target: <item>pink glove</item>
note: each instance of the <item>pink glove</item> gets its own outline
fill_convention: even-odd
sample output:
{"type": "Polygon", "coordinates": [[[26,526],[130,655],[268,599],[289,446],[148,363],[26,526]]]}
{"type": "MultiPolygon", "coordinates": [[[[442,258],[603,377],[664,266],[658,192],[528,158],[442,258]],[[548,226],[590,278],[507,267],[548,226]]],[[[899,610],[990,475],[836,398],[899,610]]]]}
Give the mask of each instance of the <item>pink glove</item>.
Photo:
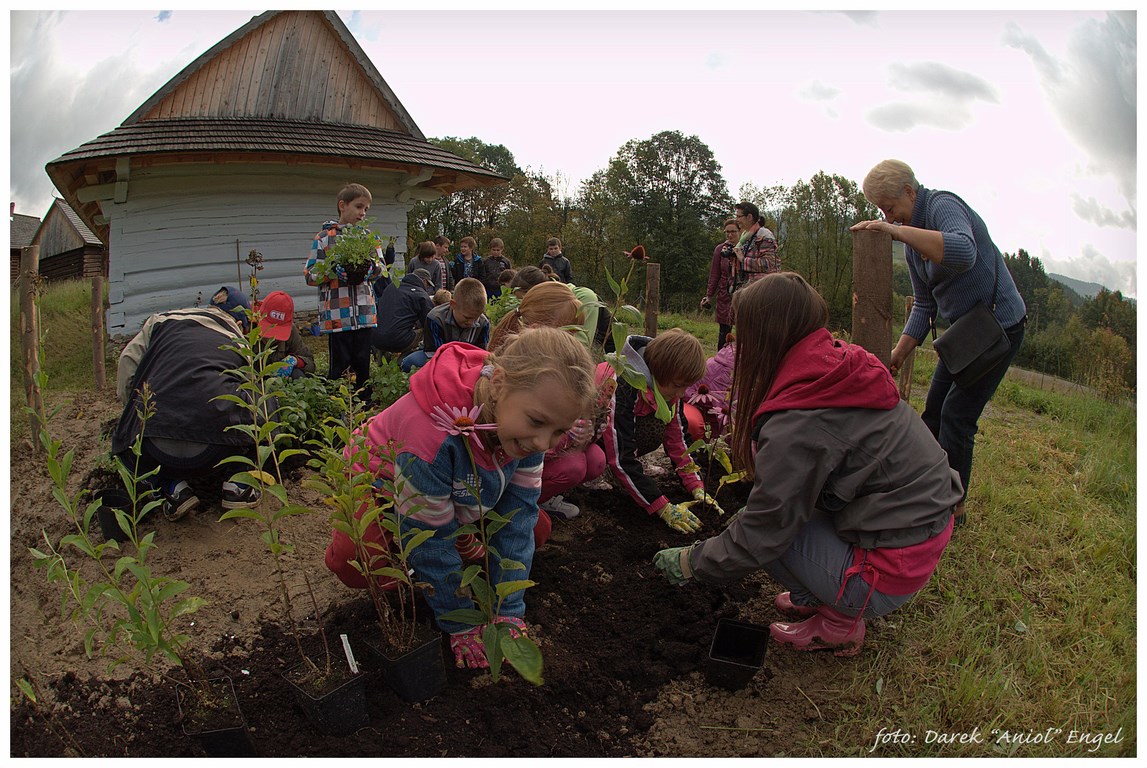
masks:
{"type": "Polygon", "coordinates": [[[569,444],[568,448],[571,452],[583,450],[593,437],[593,424],[585,419],[577,419],[567,434],[569,438],[569,444]]]}
{"type": "Polygon", "coordinates": [[[489,664],[481,642],[482,626],[478,626],[466,631],[450,634],[450,644],[455,656],[456,667],[460,668],[479,669],[488,668],[489,664]]]}
{"type": "Polygon", "coordinates": [[[506,623],[512,625],[512,628],[509,630],[511,638],[515,638],[528,635],[526,624],[521,618],[515,617],[498,616],[495,620],[496,624],[506,623]]]}

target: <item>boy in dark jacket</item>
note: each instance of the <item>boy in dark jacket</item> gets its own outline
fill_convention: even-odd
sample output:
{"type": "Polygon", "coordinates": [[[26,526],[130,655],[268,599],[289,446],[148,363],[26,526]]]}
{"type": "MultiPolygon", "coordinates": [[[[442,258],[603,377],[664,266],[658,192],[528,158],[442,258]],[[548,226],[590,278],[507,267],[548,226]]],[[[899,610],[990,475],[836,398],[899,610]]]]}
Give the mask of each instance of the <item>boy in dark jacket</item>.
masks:
{"type": "Polygon", "coordinates": [[[558,238],[550,238],[547,242],[547,250],[539,266],[549,265],[561,281],[568,284],[573,282],[571,262],[564,255],[561,242],[558,238]]]}
{"type": "Polygon", "coordinates": [[[427,291],[432,284],[428,271],[418,267],[410,274],[405,275],[399,284],[390,284],[378,299],[377,325],[372,334],[372,345],[383,352],[408,354],[418,347],[422,339],[422,328],[428,314],[432,308],[432,303],[427,291]]]}
{"type": "Polygon", "coordinates": [[[473,237],[465,236],[459,242],[460,253],[455,256],[451,263],[453,281],[455,285],[463,279],[470,277],[480,279],[484,268],[482,258],[477,252],[477,242],[473,237]]]}

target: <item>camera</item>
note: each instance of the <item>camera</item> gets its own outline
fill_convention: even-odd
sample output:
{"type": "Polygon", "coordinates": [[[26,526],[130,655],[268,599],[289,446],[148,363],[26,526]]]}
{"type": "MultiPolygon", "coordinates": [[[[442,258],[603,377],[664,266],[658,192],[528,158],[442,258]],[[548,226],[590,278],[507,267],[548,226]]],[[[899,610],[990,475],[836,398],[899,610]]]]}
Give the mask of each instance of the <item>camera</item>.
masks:
{"type": "Polygon", "coordinates": [[[722,249],[721,255],[725,257],[732,258],[734,255],[734,246],[726,244],[722,249]]]}

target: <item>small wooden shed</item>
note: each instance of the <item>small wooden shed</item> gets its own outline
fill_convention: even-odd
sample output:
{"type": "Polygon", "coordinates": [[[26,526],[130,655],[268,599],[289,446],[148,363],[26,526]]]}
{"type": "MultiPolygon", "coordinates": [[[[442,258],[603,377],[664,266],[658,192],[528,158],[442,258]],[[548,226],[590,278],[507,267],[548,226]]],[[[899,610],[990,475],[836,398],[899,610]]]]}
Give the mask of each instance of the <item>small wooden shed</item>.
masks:
{"type": "Polygon", "coordinates": [[[364,183],[373,193],[369,217],[380,236],[397,238],[396,249],[405,254],[407,213],[414,201],[435,199],[451,192],[507,182],[506,177],[431,145],[335,12],[326,11],[274,11],[261,14],[211,48],[168,82],[115,129],[47,163],[49,177],[82,221],[109,247],[108,332],[133,334],[151,313],[189,305],[225,284],[246,286],[251,271],[244,262],[252,249],[263,255],[265,269],[259,273],[260,295],[277,289],[291,293],[300,311],[317,308],[317,290],[304,284],[303,268],[313,236],[325,220],[336,217],[336,194],[348,182],[364,183]]]}
{"type": "Polygon", "coordinates": [[[33,239],[40,224],[40,219],[34,216],[16,213],[14,202],[10,205],[11,281],[14,285],[18,281],[23,248],[31,245],[33,239]]]}
{"type": "Polygon", "coordinates": [[[36,232],[32,244],[39,246],[39,273],[49,281],[86,278],[107,274],[104,245],[66,202],[56,198],[36,232]]]}

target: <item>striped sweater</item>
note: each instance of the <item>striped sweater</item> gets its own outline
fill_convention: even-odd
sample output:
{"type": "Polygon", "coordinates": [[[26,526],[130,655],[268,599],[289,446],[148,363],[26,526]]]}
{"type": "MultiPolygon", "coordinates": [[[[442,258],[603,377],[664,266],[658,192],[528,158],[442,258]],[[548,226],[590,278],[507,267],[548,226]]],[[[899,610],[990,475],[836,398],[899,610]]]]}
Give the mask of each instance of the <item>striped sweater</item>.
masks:
{"type": "Polygon", "coordinates": [[[940,265],[924,260],[916,251],[905,243],[905,256],[913,287],[915,303],[903,332],[922,344],[937,313],[950,322],[957,320],[981,301],[991,307],[996,272],[998,276],[995,317],[1005,329],[1012,327],[1026,316],[1026,307],[1005,264],[982,219],[956,195],[948,192],[929,190],[921,186],[918,190],[910,226],[942,232],[945,251],[940,265]]]}

